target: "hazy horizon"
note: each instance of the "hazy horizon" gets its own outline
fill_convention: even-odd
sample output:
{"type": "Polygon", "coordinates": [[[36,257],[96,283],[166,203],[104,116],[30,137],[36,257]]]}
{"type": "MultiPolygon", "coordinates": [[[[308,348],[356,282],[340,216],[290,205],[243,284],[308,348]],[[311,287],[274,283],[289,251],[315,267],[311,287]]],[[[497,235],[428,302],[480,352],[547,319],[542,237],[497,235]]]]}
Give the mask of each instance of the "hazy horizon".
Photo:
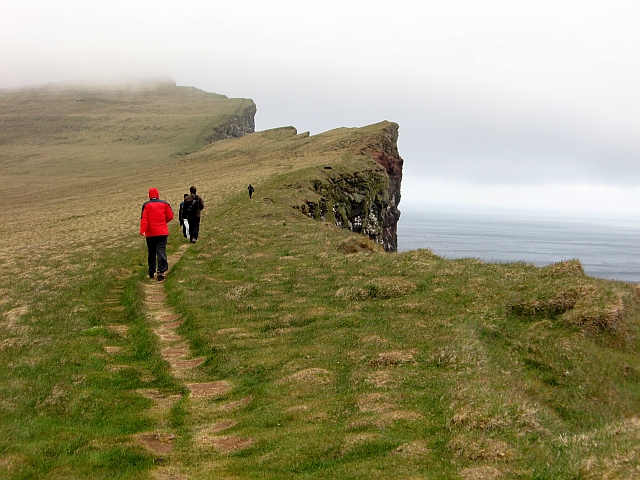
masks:
{"type": "Polygon", "coordinates": [[[399,149],[405,161],[403,206],[413,208],[431,205],[465,206],[635,216],[640,212],[640,97],[636,91],[640,78],[640,35],[636,26],[640,5],[630,1],[547,1],[525,4],[504,1],[398,2],[391,8],[381,1],[273,2],[242,1],[235,3],[188,1],[180,4],[164,1],[99,2],[93,3],[65,0],[48,5],[33,0],[6,0],[0,6],[0,89],[89,78],[96,82],[117,78],[172,78],[177,84],[235,97],[253,98],[257,105],[256,129],[290,125],[313,134],[341,126],[360,126],[390,119],[400,125],[399,149]]]}

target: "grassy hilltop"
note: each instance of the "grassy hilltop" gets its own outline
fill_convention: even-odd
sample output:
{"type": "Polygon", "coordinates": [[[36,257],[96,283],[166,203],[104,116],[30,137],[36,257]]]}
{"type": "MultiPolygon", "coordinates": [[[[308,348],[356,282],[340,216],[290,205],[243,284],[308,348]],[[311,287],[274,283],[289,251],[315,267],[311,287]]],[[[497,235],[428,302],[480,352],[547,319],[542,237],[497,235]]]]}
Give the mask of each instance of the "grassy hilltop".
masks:
{"type": "Polygon", "coordinates": [[[54,196],[64,198],[91,188],[121,182],[123,177],[143,176],[147,170],[161,167],[168,156],[179,156],[197,150],[208,143],[207,138],[232,115],[241,115],[244,109],[255,107],[250,99],[233,99],[187,87],[177,87],[170,83],[143,83],[132,87],[113,87],[108,90],[90,87],[72,89],[62,86],[48,86],[35,89],[0,91],[0,142],[1,150],[0,193],[3,199],[20,197],[26,189],[39,196],[54,196]]]}
{"type": "Polygon", "coordinates": [[[0,198],[3,229],[0,238],[0,478],[194,478],[427,478],[440,479],[545,478],[637,478],[640,447],[640,368],[637,286],[586,277],[575,260],[540,268],[527,264],[487,264],[474,259],[444,260],[427,250],[390,254],[365,237],[309,217],[304,208],[336,177],[381,181],[381,168],[369,154],[392,125],[386,122],[358,129],[338,129],[311,137],[288,127],[205,144],[212,131],[253,103],[169,85],[160,88],[123,92],[0,92],[0,198]],[[153,185],[175,208],[190,184],[196,184],[205,201],[200,242],[187,248],[176,222],[171,225],[170,252],[181,257],[164,284],[165,296],[146,275],[146,249],[137,232],[140,205],[153,185]],[[154,316],[159,312],[173,323],[161,326],[154,316]],[[171,351],[189,352],[185,360],[172,359],[171,351]],[[249,182],[257,188],[251,202],[245,190],[249,182]],[[197,386],[211,389],[200,396],[197,386]]]}

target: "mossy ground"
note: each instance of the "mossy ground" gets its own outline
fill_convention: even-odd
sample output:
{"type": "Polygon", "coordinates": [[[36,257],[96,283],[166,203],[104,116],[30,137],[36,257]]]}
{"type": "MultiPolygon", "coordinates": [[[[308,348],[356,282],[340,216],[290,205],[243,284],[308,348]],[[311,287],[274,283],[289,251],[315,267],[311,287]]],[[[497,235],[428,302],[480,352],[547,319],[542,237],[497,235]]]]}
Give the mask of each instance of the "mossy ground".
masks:
{"type": "MultiPolygon", "coordinates": [[[[3,177],[17,183],[24,173],[41,187],[36,201],[25,203],[15,191],[3,196],[2,222],[12,227],[0,233],[2,270],[0,314],[0,474],[1,478],[431,478],[632,478],[637,475],[640,431],[640,361],[638,357],[637,287],[585,277],[574,261],[539,269],[529,264],[494,265],[472,259],[444,260],[425,250],[389,255],[365,238],[309,218],[292,207],[315,195],[308,187],[331,171],[362,173],[376,164],[359,152],[376,140],[381,125],[358,129],[340,129],[312,137],[281,129],[218,142],[184,157],[170,156],[199,135],[199,122],[193,122],[180,139],[169,141],[148,157],[114,153],[112,141],[95,147],[96,155],[82,159],[93,166],[85,177],[51,177],[56,168],[15,172],[19,151],[2,156],[3,177]],[[152,185],[175,207],[190,184],[196,184],[206,203],[200,241],[188,249],[165,283],[169,304],[186,319],[177,331],[187,339],[193,354],[207,358],[194,372],[193,382],[226,381],[230,388],[219,395],[197,399],[188,395],[186,386],[172,376],[143,312],[146,255],[143,240],[136,234],[139,209],[152,185]],[[150,400],[135,392],[144,387],[183,397],[172,408],[168,426],[178,435],[174,451],[160,460],[135,441],[136,435],[157,428],[150,400]],[[96,162],[108,157],[119,163],[115,170],[108,161],[101,170],[96,162]],[[258,189],[250,202],[245,188],[249,182],[258,189]]],[[[78,173],[74,143],[62,143],[70,171],[78,173]]],[[[174,223],[169,248],[174,252],[183,241],[174,223]]]]}

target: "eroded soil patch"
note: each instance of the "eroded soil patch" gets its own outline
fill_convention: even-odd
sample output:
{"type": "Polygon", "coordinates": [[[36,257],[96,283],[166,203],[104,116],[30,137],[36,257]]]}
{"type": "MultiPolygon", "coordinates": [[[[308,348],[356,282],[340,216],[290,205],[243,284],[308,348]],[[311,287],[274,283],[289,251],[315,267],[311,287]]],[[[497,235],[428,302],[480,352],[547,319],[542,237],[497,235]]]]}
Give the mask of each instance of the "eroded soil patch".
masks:
{"type": "Polygon", "coordinates": [[[156,454],[169,453],[173,448],[173,444],[176,437],[174,434],[164,433],[144,433],[137,436],[139,442],[146,448],[156,454]]]}
{"type": "Polygon", "coordinates": [[[192,397],[198,397],[217,396],[225,394],[231,391],[231,386],[229,382],[225,381],[215,381],[217,382],[200,383],[188,384],[187,387],[189,388],[192,397]]]}

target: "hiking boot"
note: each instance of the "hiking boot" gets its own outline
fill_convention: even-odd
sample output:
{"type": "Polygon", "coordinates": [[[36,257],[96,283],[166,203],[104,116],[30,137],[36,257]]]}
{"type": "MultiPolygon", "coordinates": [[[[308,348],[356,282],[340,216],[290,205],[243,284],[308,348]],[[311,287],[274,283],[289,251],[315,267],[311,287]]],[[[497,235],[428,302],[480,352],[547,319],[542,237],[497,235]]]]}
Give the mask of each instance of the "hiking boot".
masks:
{"type": "Polygon", "coordinates": [[[157,278],[158,282],[161,282],[165,280],[166,276],[166,272],[162,272],[157,274],[157,278]]]}
{"type": "Polygon", "coordinates": [[[149,278],[153,279],[155,275],[155,273],[148,273],[149,278]]]}

